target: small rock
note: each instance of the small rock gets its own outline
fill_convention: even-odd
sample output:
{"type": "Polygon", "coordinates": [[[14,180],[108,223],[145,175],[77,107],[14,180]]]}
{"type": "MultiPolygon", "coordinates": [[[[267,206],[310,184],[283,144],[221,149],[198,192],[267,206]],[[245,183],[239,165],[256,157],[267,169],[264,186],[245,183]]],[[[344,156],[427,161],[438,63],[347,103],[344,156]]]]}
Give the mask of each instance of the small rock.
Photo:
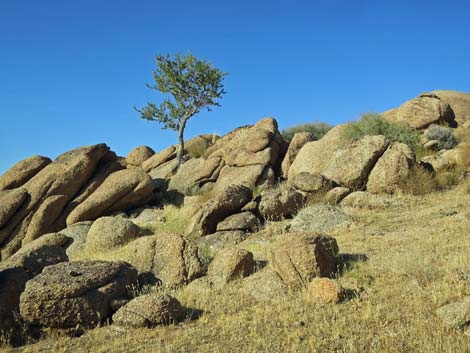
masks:
{"type": "Polygon", "coordinates": [[[147,295],[143,295],[133,299],[119,309],[112,317],[115,324],[124,326],[139,327],[151,327],[159,325],[168,325],[181,319],[183,315],[183,309],[177,299],[167,295],[161,294],[149,294],[147,295]]]}
{"type": "Polygon", "coordinates": [[[437,315],[443,320],[445,324],[454,329],[461,329],[470,322],[470,296],[467,296],[460,301],[449,304],[444,306],[440,308],[436,311],[437,315]]]}
{"type": "Polygon", "coordinates": [[[314,278],[309,284],[306,291],[305,295],[307,301],[315,302],[323,304],[336,304],[342,302],[346,297],[344,288],[340,285],[334,280],[326,278],[314,278]]]}

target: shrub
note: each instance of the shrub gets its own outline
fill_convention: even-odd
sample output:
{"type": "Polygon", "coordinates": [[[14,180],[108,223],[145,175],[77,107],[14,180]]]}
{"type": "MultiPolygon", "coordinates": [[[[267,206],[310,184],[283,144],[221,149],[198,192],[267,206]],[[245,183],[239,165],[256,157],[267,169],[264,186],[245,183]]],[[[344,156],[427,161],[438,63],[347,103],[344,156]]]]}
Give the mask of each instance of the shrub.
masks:
{"type": "Polygon", "coordinates": [[[392,141],[407,144],[415,153],[419,143],[419,134],[408,127],[404,125],[389,122],[383,119],[380,114],[368,113],[362,115],[360,120],[349,124],[343,129],[342,134],[343,139],[347,142],[351,142],[356,141],[365,136],[383,135],[392,141]]]}
{"type": "Polygon", "coordinates": [[[313,123],[309,123],[298,125],[293,126],[283,130],[281,133],[285,140],[290,141],[296,133],[301,132],[309,132],[312,136],[312,140],[318,140],[326,134],[333,126],[327,123],[321,122],[315,122],[313,123]]]}
{"type": "Polygon", "coordinates": [[[439,142],[437,146],[438,150],[445,149],[451,149],[456,146],[458,142],[456,138],[450,129],[445,127],[433,124],[428,128],[424,134],[427,139],[432,140],[436,140],[439,142]]]}

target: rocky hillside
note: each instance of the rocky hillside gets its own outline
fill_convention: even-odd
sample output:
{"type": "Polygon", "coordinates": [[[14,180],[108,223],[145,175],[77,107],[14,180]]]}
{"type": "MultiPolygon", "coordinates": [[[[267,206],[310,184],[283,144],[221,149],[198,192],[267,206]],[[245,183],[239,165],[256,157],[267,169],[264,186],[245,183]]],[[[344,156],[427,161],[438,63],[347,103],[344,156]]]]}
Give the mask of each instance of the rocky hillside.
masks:
{"type": "MultiPolygon", "coordinates": [[[[387,135],[364,135],[350,141],[344,138],[350,125],[337,125],[317,142],[307,133],[296,133],[290,142],[283,139],[274,118],[265,118],[252,125],[238,128],[223,136],[203,135],[186,142],[185,163],[177,170],[175,145],[156,153],[148,146],[137,147],[125,157],[119,157],[105,144],[82,147],[62,154],[54,160],[41,156],[34,156],[19,162],[0,177],[0,332],[5,344],[20,345],[45,336],[49,329],[59,330],[75,336],[103,324],[113,327],[157,327],[199,319],[199,307],[188,307],[191,303],[176,299],[181,293],[194,293],[206,297],[229,288],[233,295],[266,303],[276,298],[287,298],[294,293],[303,293],[309,302],[324,304],[367,300],[367,288],[341,285],[341,278],[347,275],[347,262],[333,233],[356,226],[355,210],[399,209],[409,194],[438,194],[465,182],[470,174],[470,94],[448,91],[433,91],[419,96],[382,115],[386,122],[403,125],[419,138],[419,147],[411,146],[387,135]]],[[[462,318],[458,325],[442,309],[445,322],[459,328],[467,323],[462,318]]]]}

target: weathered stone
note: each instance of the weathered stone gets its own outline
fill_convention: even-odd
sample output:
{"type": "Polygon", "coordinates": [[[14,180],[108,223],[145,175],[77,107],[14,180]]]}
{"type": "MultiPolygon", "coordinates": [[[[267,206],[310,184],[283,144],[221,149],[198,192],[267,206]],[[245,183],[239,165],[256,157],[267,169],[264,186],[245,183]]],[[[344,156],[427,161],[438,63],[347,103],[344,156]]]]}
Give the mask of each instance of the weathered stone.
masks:
{"type": "Polygon", "coordinates": [[[356,208],[371,208],[369,209],[378,208],[386,208],[396,206],[401,203],[383,195],[372,194],[368,192],[362,191],[357,191],[352,193],[347,196],[341,201],[341,205],[356,208]]]}
{"type": "Polygon", "coordinates": [[[335,205],[340,203],[347,195],[351,193],[351,189],[343,187],[336,187],[326,193],[324,197],[324,202],[331,205],[335,205]]]}
{"type": "Polygon", "coordinates": [[[327,168],[337,150],[344,146],[343,136],[342,138],[343,131],[346,125],[338,125],[332,129],[319,140],[306,143],[300,150],[297,155],[297,156],[289,169],[288,175],[288,179],[292,180],[295,175],[303,172],[307,172],[313,175],[324,175],[324,172],[327,168]]]}
{"type": "MultiPolygon", "coordinates": [[[[22,187],[27,190],[29,196],[27,201],[10,219],[7,225],[0,229],[0,243],[2,248],[2,257],[6,258],[10,256],[20,248],[23,239],[28,231],[30,225],[34,215],[41,205],[48,197],[56,195],[64,195],[62,202],[72,199],[90,179],[101,159],[109,152],[109,148],[104,144],[83,147],[67,152],[59,156],[51,163],[42,169],[33,177],[27,182],[22,187]]],[[[51,225],[51,229],[42,229],[46,233],[52,231],[56,231],[56,225],[51,225]]],[[[59,206],[54,212],[59,212],[59,206]]],[[[43,225],[50,223],[46,220],[43,225]]]]}
{"type": "Polygon", "coordinates": [[[22,268],[28,275],[31,278],[39,274],[47,266],[54,265],[63,262],[68,261],[68,257],[66,254],[66,246],[68,239],[66,236],[58,233],[43,234],[43,236],[27,244],[7,260],[1,264],[1,268],[22,268]]]}
{"type": "Polygon", "coordinates": [[[193,222],[194,226],[193,227],[192,233],[199,235],[206,235],[216,232],[217,224],[227,217],[240,211],[242,207],[248,203],[252,198],[252,191],[247,187],[240,185],[231,185],[213,199],[209,200],[202,208],[200,212],[194,217],[193,222]]]}
{"type": "Polygon", "coordinates": [[[309,284],[306,290],[305,294],[305,298],[307,301],[314,302],[322,304],[336,304],[342,302],[346,297],[346,292],[344,288],[336,281],[332,279],[324,278],[314,278],[309,284]]]}
{"type": "Polygon", "coordinates": [[[23,185],[28,181],[41,170],[51,162],[49,158],[41,156],[32,156],[21,161],[16,164],[11,168],[4,173],[0,178],[0,191],[19,187],[23,185]]]}
{"type": "Polygon", "coordinates": [[[384,136],[365,136],[358,141],[344,148],[337,151],[332,157],[331,161],[328,166],[323,172],[323,176],[339,185],[354,189],[360,188],[366,184],[368,175],[378,160],[382,155],[388,146],[389,142],[384,136]]]}
{"type": "Polygon", "coordinates": [[[58,221],[60,228],[66,227],[66,219],[71,212],[80,204],[88,198],[106,179],[110,175],[115,172],[126,168],[125,159],[116,157],[114,152],[109,151],[101,160],[96,169],[92,177],[74,198],[74,199],[67,204],[61,216],[58,221]]]}
{"type": "Polygon", "coordinates": [[[116,299],[129,298],[128,289],[137,285],[137,271],[127,264],[122,262],[88,261],[90,262],[78,261],[76,262],[66,262],[46,267],[42,273],[27,282],[25,289],[20,298],[20,312],[23,319],[30,324],[58,328],[73,328],[78,325],[87,328],[93,328],[111,315],[110,302],[116,299]]]}
{"type": "Polygon", "coordinates": [[[261,216],[266,220],[272,220],[277,221],[282,219],[291,217],[299,209],[303,206],[303,195],[296,190],[290,187],[279,187],[275,189],[268,189],[261,194],[261,200],[258,207],[261,216]]]}
{"type": "Polygon", "coordinates": [[[285,294],[289,291],[286,285],[270,265],[267,267],[242,280],[240,286],[240,291],[245,294],[260,300],[271,301],[275,301],[281,298],[285,298],[285,294]]]}
{"type": "Polygon", "coordinates": [[[22,241],[22,246],[36,239],[42,235],[53,229],[53,225],[56,220],[60,215],[66,204],[69,198],[65,195],[52,195],[45,199],[40,205],[32,217],[25,236],[22,241]]]}
{"type": "Polygon", "coordinates": [[[282,176],[287,177],[289,169],[296,157],[301,148],[308,142],[312,142],[313,138],[312,134],[305,132],[300,132],[295,134],[289,144],[287,152],[282,162],[281,166],[282,176]]]}
{"type": "Polygon", "coordinates": [[[315,174],[311,174],[307,172],[302,172],[295,175],[288,182],[291,186],[299,190],[310,193],[321,193],[326,192],[332,189],[336,185],[332,182],[321,175],[315,174]]]}
{"type": "Polygon", "coordinates": [[[234,247],[226,247],[217,253],[215,257],[208,267],[208,275],[212,281],[218,285],[223,285],[231,281],[245,277],[253,273],[255,266],[255,262],[253,258],[253,254],[247,250],[234,247]]]}
{"type": "Polygon", "coordinates": [[[468,296],[457,302],[451,303],[439,308],[436,312],[439,317],[443,320],[445,324],[452,328],[457,330],[462,328],[470,323],[470,296],[468,296]]]}
{"type": "Polygon", "coordinates": [[[456,122],[460,125],[459,126],[464,124],[470,120],[470,94],[468,93],[461,92],[449,90],[437,90],[429,93],[435,95],[439,97],[441,101],[450,105],[454,113],[456,122]]]}
{"type": "Polygon", "coordinates": [[[338,207],[329,205],[315,204],[314,205],[306,207],[300,210],[294,218],[291,224],[291,230],[296,231],[327,233],[341,227],[346,227],[351,224],[353,220],[351,216],[347,214],[338,207]]]}
{"type": "Polygon", "coordinates": [[[232,231],[236,230],[251,231],[256,230],[260,226],[260,222],[258,218],[254,214],[250,212],[243,212],[236,214],[232,215],[226,218],[222,221],[217,224],[217,231],[232,231]]]}
{"type": "Polygon", "coordinates": [[[131,166],[141,166],[143,162],[147,160],[155,154],[155,151],[149,147],[144,145],[135,148],[127,155],[126,160],[127,164],[131,166]]]}
{"type": "Polygon", "coordinates": [[[71,240],[66,249],[66,253],[69,258],[73,260],[77,254],[78,254],[83,250],[88,232],[92,225],[94,221],[85,221],[83,222],[79,222],[72,225],[57,232],[64,235],[71,240]]]}
{"type": "Polygon", "coordinates": [[[213,145],[220,137],[215,134],[203,134],[205,135],[200,135],[193,138],[185,142],[184,146],[185,152],[190,158],[198,158],[202,157],[206,153],[207,149],[213,145]]]}
{"type": "Polygon", "coordinates": [[[122,248],[116,250],[114,257],[127,262],[139,270],[139,273],[145,273],[152,274],[166,286],[171,287],[177,287],[188,283],[198,277],[202,275],[203,271],[202,265],[197,254],[197,247],[192,243],[179,235],[169,234],[163,234],[155,236],[145,236],[138,238],[122,248]]]}
{"type": "Polygon", "coordinates": [[[154,169],[162,165],[172,159],[175,158],[176,154],[176,150],[175,146],[171,146],[155,154],[142,163],[142,167],[144,171],[149,172],[154,169]]]}
{"type": "Polygon", "coordinates": [[[214,192],[218,193],[235,183],[246,186],[250,188],[265,189],[275,185],[275,177],[273,169],[271,167],[267,167],[261,164],[254,164],[256,165],[239,166],[225,166],[221,169],[220,174],[213,188],[214,192]]]}
{"type": "Polygon", "coordinates": [[[367,191],[374,193],[393,193],[399,189],[400,185],[410,174],[415,163],[415,156],[411,149],[406,144],[398,143],[393,143],[385,152],[376,163],[369,176],[367,184],[367,191]]]}
{"type": "Polygon", "coordinates": [[[112,174],[82,203],[73,210],[67,218],[67,225],[83,221],[96,219],[101,216],[117,211],[121,211],[146,204],[152,196],[154,188],[154,184],[152,180],[146,173],[139,169],[129,169],[118,171],[112,174]]]}
{"type": "Polygon", "coordinates": [[[17,188],[17,189],[1,191],[0,194],[0,228],[2,228],[14,214],[24,203],[28,196],[27,191],[23,188],[17,188]]]}
{"type": "Polygon", "coordinates": [[[212,157],[207,159],[199,158],[191,159],[183,164],[178,170],[176,174],[170,180],[168,189],[177,190],[185,194],[192,189],[196,189],[197,190],[208,183],[215,182],[217,179],[224,164],[223,160],[218,157],[212,157]]]}
{"type": "Polygon", "coordinates": [[[88,250],[104,251],[124,245],[137,238],[140,233],[140,228],[131,221],[125,218],[107,217],[102,217],[94,221],[87,235],[85,246],[88,250]]]}
{"type": "Polygon", "coordinates": [[[236,245],[240,243],[246,239],[250,235],[243,231],[220,231],[197,239],[196,243],[198,247],[198,252],[201,259],[213,258],[220,250],[227,246],[236,245]]]}
{"type": "Polygon", "coordinates": [[[420,160],[431,165],[434,171],[439,172],[445,171],[462,164],[463,160],[460,148],[463,145],[459,145],[457,148],[450,150],[444,150],[440,151],[436,154],[424,157],[420,160]]]}
{"type": "Polygon", "coordinates": [[[256,123],[254,126],[245,126],[232,131],[221,138],[211,147],[206,152],[203,158],[219,158],[224,161],[224,166],[221,170],[213,189],[219,192],[232,184],[238,184],[247,186],[253,188],[255,187],[264,188],[274,184],[275,176],[274,170],[279,167],[281,155],[281,150],[284,142],[278,130],[276,121],[271,118],[265,118],[256,123]]]}
{"type": "Polygon", "coordinates": [[[450,105],[443,100],[437,95],[433,93],[424,93],[417,97],[404,103],[398,108],[387,111],[383,113],[383,118],[394,123],[403,123],[415,129],[423,129],[432,124],[440,124],[444,123],[453,124],[455,119],[455,115],[450,105]]]}
{"type": "Polygon", "coordinates": [[[153,327],[159,325],[168,325],[178,321],[184,316],[184,311],[177,299],[165,294],[152,293],[134,298],[116,312],[112,317],[115,324],[123,326],[140,327],[153,327]]]}
{"type": "Polygon", "coordinates": [[[328,277],[336,273],[337,269],[337,263],[338,247],[335,239],[329,236],[304,233],[293,233],[282,237],[271,245],[271,259],[270,263],[273,268],[287,286],[294,289],[306,286],[314,277],[328,277]]]}

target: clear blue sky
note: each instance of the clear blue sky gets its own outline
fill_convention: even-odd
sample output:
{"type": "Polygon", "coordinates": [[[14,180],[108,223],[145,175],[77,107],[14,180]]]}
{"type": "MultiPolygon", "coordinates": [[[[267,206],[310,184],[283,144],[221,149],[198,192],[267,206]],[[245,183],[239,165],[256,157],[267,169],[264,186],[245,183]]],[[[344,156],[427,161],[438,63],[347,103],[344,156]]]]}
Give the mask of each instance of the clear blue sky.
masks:
{"type": "Polygon", "coordinates": [[[134,147],[144,144],[158,150],[176,142],[175,132],[162,130],[157,124],[139,119],[132,107],[144,105],[148,100],[160,101],[158,94],[144,86],[151,81],[155,53],[191,52],[207,59],[230,74],[225,81],[227,93],[220,108],[192,119],[187,129],[187,138],[202,133],[224,133],[240,125],[253,123],[264,116],[276,116],[281,128],[308,121],[326,121],[334,124],[354,119],[363,111],[381,111],[394,107],[424,91],[439,89],[470,91],[470,3],[466,1],[428,1],[294,0],[181,1],[119,0],[0,0],[0,174],[20,159],[36,154],[54,157],[60,153],[78,146],[104,142],[121,155],[126,155],[134,147]]]}

